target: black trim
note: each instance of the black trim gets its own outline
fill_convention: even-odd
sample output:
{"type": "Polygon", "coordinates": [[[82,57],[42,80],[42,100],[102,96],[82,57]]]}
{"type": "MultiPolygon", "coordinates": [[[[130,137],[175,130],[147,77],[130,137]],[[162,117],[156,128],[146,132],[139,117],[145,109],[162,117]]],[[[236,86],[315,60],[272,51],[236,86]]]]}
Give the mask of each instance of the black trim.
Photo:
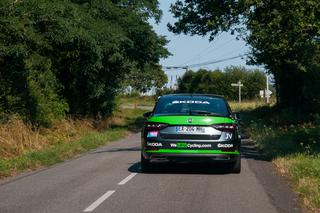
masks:
{"type": "Polygon", "coordinates": [[[208,162],[220,162],[229,163],[234,162],[238,159],[239,155],[219,154],[185,154],[165,153],[144,153],[144,157],[145,155],[150,161],[154,162],[161,161],[161,162],[166,161],[176,161],[191,162],[195,161],[208,162]]]}
{"type": "Polygon", "coordinates": [[[174,139],[191,140],[219,140],[221,136],[222,135],[196,135],[180,134],[168,134],[160,133],[160,137],[164,139],[174,139]]]}

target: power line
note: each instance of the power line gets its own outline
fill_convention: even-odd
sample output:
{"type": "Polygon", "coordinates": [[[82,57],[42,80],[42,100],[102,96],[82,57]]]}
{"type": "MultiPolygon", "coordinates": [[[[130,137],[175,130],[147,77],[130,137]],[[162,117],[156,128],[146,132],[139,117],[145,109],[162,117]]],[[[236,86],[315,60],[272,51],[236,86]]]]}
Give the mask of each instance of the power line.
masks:
{"type": "MultiPolygon", "coordinates": [[[[214,49],[211,50],[210,48],[215,45],[214,44],[213,42],[213,45],[210,45],[198,54],[193,57],[187,61],[180,65],[178,66],[184,66],[186,64],[196,60],[200,58],[200,56],[205,55],[203,54],[208,54],[216,51],[227,45],[232,41],[236,39],[234,38],[232,38],[230,39],[214,48],[214,49]]],[[[220,37],[218,37],[218,40],[220,40],[220,37]]]]}
{"type": "Polygon", "coordinates": [[[193,64],[184,66],[164,66],[164,68],[169,69],[186,69],[191,68],[204,66],[213,64],[222,62],[235,59],[238,58],[244,57],[245,56],[249,54],[242,54],[244,55],[240,55],[227,58],[211,61],[209,61],[197,64],[193,64]]]}
{"type": "Polygon", "coordinates": [[[210,50],[211,46],[212,45],[209,46],[199,53],[191,58],[187,61],[180,65],[178,66],[182,66],[193,61],[198,59],[200,56],[204,54],[204,52],[207,52],[209,48],[210,50]]]}
{"type": "Polygon", "coordinates": [[[211,43],[206,48],[201,51],[196,55],[191,58],[183,63],[184,64],[178,65],[180,66],[184,66],[184,65],[200,58],[200,56],[212,50],[209,49],[214,46],[215,46],[216,43],[215,42],[220,40],[221,39],[220,35],[219,35],[216,40],[215,40],[211,43]]]}
{"type": "Polygon", "coordinates": [[[223,59],[212,61],[205,62],[197,64],[189,65],[188,67],[192,68],[195,67],[204,66],[208,65],[222,62],[234,59],[243,57],[244,56],[248,54],[242,54],[244,55],[240,55],[236,56],[223,59]]]}
{"type": "Polygon", "coordinates": [[[228,46],[230,43],[231,45],[231,42],[236,40],[236,38],[232,38],[228,40],[224,43],[220,45],[219,45],[213,49],[206,52],[207,55],[212,54],[212,53],[216,54],[217,51],[228,46]]]}
{"type": "Polygon", "coordinates": [[[162,66],[166,69],[188,69],[188,66],[162,66]]]}

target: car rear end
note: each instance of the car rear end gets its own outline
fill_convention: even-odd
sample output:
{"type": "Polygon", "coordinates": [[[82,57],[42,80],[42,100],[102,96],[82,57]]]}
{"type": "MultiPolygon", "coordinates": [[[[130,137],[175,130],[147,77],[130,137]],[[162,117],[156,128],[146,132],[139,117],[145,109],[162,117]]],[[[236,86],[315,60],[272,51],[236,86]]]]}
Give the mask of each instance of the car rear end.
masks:
{"type": "Polygon", "coordinates": [[[207,161],[222,162],[231,165],[233,172],[239,173],[241,168],[240,149],[240,138],[238,134],[238,128],[237,121],[232,118],[230,108],[223,98],[214,96],[196,95],[170,95],[160,98],[153,112],[146,120],[142,133],[142,154],[141,159],[143,170],[148,170],[152,167],[154,163],[174,161],[172,162],[202,162],[207,161]],[[171,107],[177,109],[171,110],[166,110],[171,107]]]}

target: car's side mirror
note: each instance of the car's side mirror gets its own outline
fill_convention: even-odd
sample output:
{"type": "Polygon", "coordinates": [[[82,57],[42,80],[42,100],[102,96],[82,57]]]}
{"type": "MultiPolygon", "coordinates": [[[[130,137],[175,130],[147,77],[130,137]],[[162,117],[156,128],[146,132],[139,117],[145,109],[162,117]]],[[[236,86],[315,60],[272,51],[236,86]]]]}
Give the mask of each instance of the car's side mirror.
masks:
{"type": "Polygon", "coordinates": [[[232,116],[235,120],[241,121],[241,114],[238,112],[234,112],[233,111],[232,116]]]}
{"type": "Polygon", "coordinates": [[[151,110],[150,112],[147,112],[143,114],[143,117],[146,118],[150,117],[152,114],[151,110]]]}

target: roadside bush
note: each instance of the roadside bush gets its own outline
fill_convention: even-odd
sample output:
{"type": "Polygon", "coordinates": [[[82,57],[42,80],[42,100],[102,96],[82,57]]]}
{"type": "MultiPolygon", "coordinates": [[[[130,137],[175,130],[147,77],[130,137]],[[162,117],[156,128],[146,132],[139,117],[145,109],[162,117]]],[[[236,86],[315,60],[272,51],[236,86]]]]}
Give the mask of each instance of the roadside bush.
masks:
{"type": "Polygon", "coordinates": [[[159,21],[161,12],[158,8],[158,1],[146,2],[85,0],[75,1],[68,0],[60,1],[34,0],[22,1],[1,0],[0,5],[0,107],[5,114],[19,114],[25,121],[30,121],[37,126],[50,126],[55,119],[63,118],[67,112],[71,115],[96,117],[110,116],[115,106],[115,97],[123,86],[128,86],[126,80],[132,73],[140,76],[147,77],[148,81],[139,80],[130,83],[140,90],[146,90],[154,86],[161,87],[167,79],[159,64],[160,58],[165,57],[169,54],[165,47],[167,40],[154,32],[148,21],[151,17],[159,21]]]}
{"type": "Polygon", "coordinates": [[[173,89],[167,88],[163,88],[161,89],[157,89],[156,92],[155,96],[154,96],[157,101],[158,97],[163,95],[176,93],[177,91],[173,89]]]}
{"type": "Polygon", "coordinates": [[[230,100],[238,100],[238,88],[230,86],[232,83],[236,83],[240,80],[244,85],[242,88],[242,98],[250,100],[255,99],[259,97],[259,91],[265,89],[266,85],[265,84],[266,80],[265,75],[262,71],[258,70],[250,70],[243,67],[228,67],[224,71],[218,70],[210,71],[202,69],[196,72],[192,71],[187,72],[179,79],[178,84],[178,91],[186,93],[203,93],[223,95],[225,97],[230,100]]]}

